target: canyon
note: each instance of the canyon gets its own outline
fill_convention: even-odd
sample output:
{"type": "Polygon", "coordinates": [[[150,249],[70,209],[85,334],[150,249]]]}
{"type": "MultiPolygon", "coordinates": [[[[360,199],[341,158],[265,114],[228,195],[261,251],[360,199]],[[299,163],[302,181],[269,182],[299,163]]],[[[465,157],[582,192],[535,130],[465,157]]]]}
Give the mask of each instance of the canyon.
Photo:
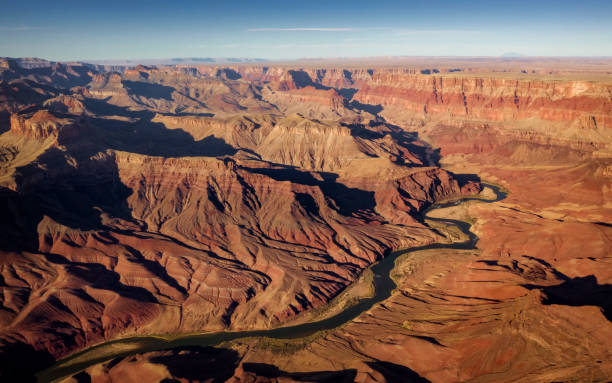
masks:
{"type": "Polygon", "coordinates": [[[540,59],[476,61],[434,59],[400,62],[340,62],[143,65],[131,67],[0,58],[0,380],[45,381],[45,373],[73,357],[88,361],[58,381],[72,382],[165,381],[315,382],[456,381],[489,382],[609,381],[612,377],[612,256],[612,62],[540,59]],[[395,287],[389,296],[343,324],[294,339],[248,336],[207,345],[187,344],[141,350],[140,345],[112,343],[124,339],[168,338],[204,334],[262,331],[315,322],[346,310],[372,294],[373,265],[400,250],[422,248],[397,257],[391,274],[395,287]],[[473,235],[476,248],[450,248],[473,235]],[[116,347],[104,358],[95,347],[116,347]],[[498,189],[505,197],[491,204],[477,199],[494,200],[498,189]]]}

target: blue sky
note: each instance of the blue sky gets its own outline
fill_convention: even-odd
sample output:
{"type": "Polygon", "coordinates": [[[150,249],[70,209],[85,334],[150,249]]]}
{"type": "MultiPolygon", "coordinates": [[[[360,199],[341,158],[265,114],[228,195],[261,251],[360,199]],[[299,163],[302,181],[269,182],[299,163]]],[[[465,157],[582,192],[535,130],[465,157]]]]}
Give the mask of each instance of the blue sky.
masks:
{"type": "Polygon", "coordinates": [[[350,57],[420,55],[431,56],[496,56],[509,52],[542,56],[612,56],[612,0],[555,1],[514,1],[510,0],[468,1],[389,1],[385,0],[365,1],[258,1],[142,1],[4,0],[0,8],[0,56],[20,57],[33,56],[56,60],[135,59],[182,57],[257,57],[274,59],[316,57],[350,57]]]}

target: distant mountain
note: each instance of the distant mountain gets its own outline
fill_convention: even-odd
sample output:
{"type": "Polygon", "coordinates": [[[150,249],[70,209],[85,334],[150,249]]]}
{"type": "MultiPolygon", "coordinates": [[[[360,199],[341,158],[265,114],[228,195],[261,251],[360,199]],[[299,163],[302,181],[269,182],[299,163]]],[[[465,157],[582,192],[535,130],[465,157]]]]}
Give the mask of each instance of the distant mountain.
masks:
{"type": "Polygon", "coordinates": [[[507,53],[503,53],[500,57],[507,58],[517,58],[524,57],[526,56],[520,53],[514,52],[505,52],[507,53]]]}
{"type": "Polygon", "coordinates": [[[86,60],[87,62],[96,64],[107,65],[116,65],[133,66],[141,64],[142,65],[196,65],[206,63],[217,63],[221,64],[226,63],[243,63],[264,62],[269,60],[258,58],[221,58],[199,57],[191,57],[189,58],[171,58],[149,59],[112,60],[86,60]]]}
{"type": "Polygon", "coordinates": [[[174,62],[180,63],[187,62],[215,62],[215,59],[211,58],[172,58],[171,61],[174,62]]]}

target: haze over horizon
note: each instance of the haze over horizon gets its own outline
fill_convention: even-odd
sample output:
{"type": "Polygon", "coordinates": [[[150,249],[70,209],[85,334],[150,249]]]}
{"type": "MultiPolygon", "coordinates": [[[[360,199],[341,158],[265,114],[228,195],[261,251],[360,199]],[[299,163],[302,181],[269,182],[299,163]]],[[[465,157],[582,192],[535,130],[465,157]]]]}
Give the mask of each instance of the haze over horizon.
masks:
{"type": "Polygon", "coordinates": [[[322,1],[294,2],[269,1],[265,2],[237,1],[230,5],[207,1],[185,1],[179,6],[160,1],[138,1],[126,3],[112,0],[101,6],[88,3],[69,1],[45,2],[36,0],[25,3],[7,3],[0,17],[0,55],[15,57],[41,57],[55,61],[148,59],[178,57],[255,57],[275,60],[305,58],[394,56],[499,56],[511,51],[527,56],[612,56],[612,3],[605,1],[514,1],[503,4],[485,1],[460,2],[440,1],[433,6],[429,2],[412,1],[399,4],[385,0],[374,3],[362,1],[326,3],[322,1]]]}

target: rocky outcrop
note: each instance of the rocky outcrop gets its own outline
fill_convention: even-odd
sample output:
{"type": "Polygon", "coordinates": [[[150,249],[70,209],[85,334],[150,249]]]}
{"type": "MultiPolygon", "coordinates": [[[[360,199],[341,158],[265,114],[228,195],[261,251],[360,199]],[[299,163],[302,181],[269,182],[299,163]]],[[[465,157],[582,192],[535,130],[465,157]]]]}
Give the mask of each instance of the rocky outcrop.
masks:
{"type": "Polygon", "coordinates": [[[215,137],[234,147],[243,150],[242,155],[253,156],[271,162],[299,167],[307,170],[336,172],[358,163],[377,168],[389,166],[389,162],[407,164],[422,165],[428,162],[412,152],[425,150],[420,142],[401,130],[382,124],[375,125],[351,124],[313,120],[300,115],[292,115],[284,117],[265,115],[252,115],[234,116],[229,118],[168,116],[156,115],[152,121],[161,123],[169,129],[186,131],[197,141],[215,137]]]}
{"type": "Polygon", "coordinates": [[[59,118],[52,114],[46,110],[40,110],[32,114],[21,115],[15,114],[11,115],[11,133],[33,139],[44,140],[50,137],[58,138],[61,132],[63,137],[68,138],[76,133],[76,129],[72,128],[72,120],[59,118]]]}
{"type": "Polygon", "coordinates": [[[86,112],[86,108],[82,102],[82,97],[65,95],[61,95],[45,101],[42,106],[53,112],[60,113],[70,114],[74,115],[78,115],[82,114],[86,112]]]}

